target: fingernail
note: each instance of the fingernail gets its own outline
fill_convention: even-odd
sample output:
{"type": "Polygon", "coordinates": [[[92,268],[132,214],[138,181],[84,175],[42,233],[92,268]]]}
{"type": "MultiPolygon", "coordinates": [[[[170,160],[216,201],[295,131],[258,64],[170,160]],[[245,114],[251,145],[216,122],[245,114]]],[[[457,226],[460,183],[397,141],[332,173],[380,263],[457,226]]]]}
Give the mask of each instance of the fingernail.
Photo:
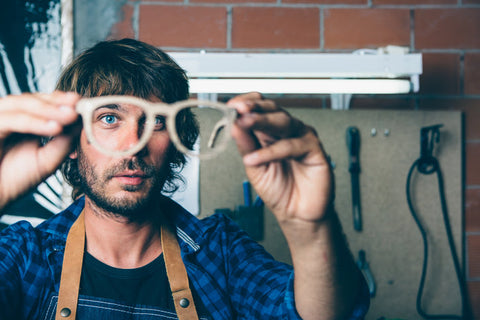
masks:
{"type": "Polygon", "coordinates": [[[248,154],[243,157],[243,161],[245,165],[255,165],[258,160],[259,156],[257,152],[253,152],[248,154]]]}
{"type": "Polygon", "coordinates": [[[249,126],[253,124],[256,118],[256,115],[252,113],[244,113],[246,114],[242,114],[237,120],[237,123],[241,125],[242,126],[249,126]]]}
{"type": "Polygon", "coordinates": [[[49,120],[46,125],[49,129],[57,129],[60,125],[59,123],[53,120],[49,120]]]}
{"type": "Polygon", "coordinates": [[[229,104],[233,107],[240,113],[243,113],[250,112],[250,110],[253,106],[252,102],[250,101],[236,101],[229,104]]]}
{"type": "Polygon", "coordinates": [[[61,112],[69,114],[74,112],[73,108],[70,106],[65,105],[61,105],[59,108],[61,112]]]}

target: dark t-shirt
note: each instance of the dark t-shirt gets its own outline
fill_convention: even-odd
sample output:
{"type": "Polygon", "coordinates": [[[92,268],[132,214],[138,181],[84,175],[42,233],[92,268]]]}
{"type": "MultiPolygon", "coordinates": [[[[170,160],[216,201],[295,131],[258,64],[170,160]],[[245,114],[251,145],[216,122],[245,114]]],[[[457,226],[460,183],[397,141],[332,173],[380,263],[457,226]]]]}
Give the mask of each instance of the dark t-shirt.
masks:
{"type": "MultiPolygon", "coordinates": [[[[85,252],[80,285],[80,294],[84,295],[111,299],[124,302],[129,305],[138,305],[155,306],[167,311],[175,312],[175,309],[166,272],[163,254],[148,264],[142,267],[134,269],[120,269],[109,266],[103,263],[95,258],[87,252],[85,252]]],[[[204,317],[208,314],[197,295],[192,285],[190,285],[199,317],[204,317]]]]}

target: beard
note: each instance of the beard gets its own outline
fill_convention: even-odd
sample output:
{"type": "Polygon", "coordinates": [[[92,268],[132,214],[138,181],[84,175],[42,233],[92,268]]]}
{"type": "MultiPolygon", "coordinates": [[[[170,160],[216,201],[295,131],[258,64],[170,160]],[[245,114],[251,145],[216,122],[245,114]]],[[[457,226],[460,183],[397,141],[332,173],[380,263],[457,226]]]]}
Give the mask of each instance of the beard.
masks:
{"type": "Polygon", "coordinates": [[[89,162],[81,151],[78,151],[78,169],[81,187],[84,191],[85,195],[98,207],[102,209],[109,216],[126,218],[131,222],[142,222],[151,217],[155,202],[160,196],[167,175],[166,170],[168,165],[162,165],[159,169],[152,165],[148,165],[143,160],[138,158],[124,159],[114,166],[107,168],[102,174],[98,174],[95,170],[95,166],[89,162]],[[137,197],[125,197],[109,195],[106,191],[107,183],[118,173],[126,170],[142,170],[152,183],[147,190],[141,190],[146,187],[142,185],[126,185],[122,186],[122,190],[126,192],[132,192],[142,191],[141,195],[137,197]]]}

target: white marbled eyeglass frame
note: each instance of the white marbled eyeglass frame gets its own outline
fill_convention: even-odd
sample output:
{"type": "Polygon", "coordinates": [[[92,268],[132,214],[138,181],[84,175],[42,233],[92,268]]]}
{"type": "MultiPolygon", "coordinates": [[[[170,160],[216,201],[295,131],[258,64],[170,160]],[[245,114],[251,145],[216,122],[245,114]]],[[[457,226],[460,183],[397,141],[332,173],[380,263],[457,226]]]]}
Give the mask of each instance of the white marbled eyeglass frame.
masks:
{"type": "Polygon", "coordinates": [[[152,102],[137,97],[116,95],[83,98],[76,104],[76,110],[82,117],[84,129],[88,140],[93,146],[106,155],[114,157],[119,157],[133,155],[143,149],[151,137],[154,130],[155,122],[155,117],[159,115],[166,117],[166,128],[171,140],[178,150],[187,155],[197,157],[201,159],[207,159],[215,156],[226,148],[228,140],[222,141],[222,144],[207,152],[197,154],[183,145],[177,133],[175,118],[178,113],[186,108],[202,106],[216,109],[223,113],[223,118],[216,124],[207,144],[210,148],[215,143],[216,137],[219,130],[228,130],[227,133],[230,137],[230,130],[236,117],[236,111],[225,104],[217,102],[205,100],[190,99],[177,102],[170,104],[159,102],[152,102]],[[92,128],[92,115],[96,108],[105,105],[112,105],[115,104],[121,104],[134,105],[140,107],[144,110],[146,117],[144,132],[136,145],[127,150],[109,150],[104,147],[95,139],[92,128]]]}

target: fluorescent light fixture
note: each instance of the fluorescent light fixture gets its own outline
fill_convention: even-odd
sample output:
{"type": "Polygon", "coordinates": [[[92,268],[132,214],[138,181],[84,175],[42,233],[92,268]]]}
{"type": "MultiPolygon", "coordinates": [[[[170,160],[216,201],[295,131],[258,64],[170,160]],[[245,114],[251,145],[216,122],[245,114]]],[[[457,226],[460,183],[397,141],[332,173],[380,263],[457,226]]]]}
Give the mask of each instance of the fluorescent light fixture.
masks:
{"type": "Polygon", "coordinates": [[[201,77],[208,78],[408,78],[422,73],[422,55],[418,53],[398,54],[374,54],[334,53],[235,53],[229,52],[225,53],[211,52],[168,52],[181,67],[185,69],[190,78],[197,78],[201,77]]]}
{"type": "Polygon", "coordinates": [[[335,108],[348,108],[349,101],[352,94],[401,94],[419,91],[419,76],[422,72],[422,55],[418,53],[408,53],[408,47],[398,50],[382,50],[389,53],[370,54],[366,53],[245,53],[222,52],[168,52],[181,67],[185,69],[190,80],[190,92],[209,96],[213,99],[219,94],[234,94],[255,91],[267,94],[330,94],[335,108]]]}
{"type": "Polygon", "coordinates": [[[402,79],[190,79],[190,91],[193,93],[212,93],[227,94],[231,93],[235,94],[256,91],[267,94],[393,94],[408,93],[413,89],[410,80],[402,79]]]}

